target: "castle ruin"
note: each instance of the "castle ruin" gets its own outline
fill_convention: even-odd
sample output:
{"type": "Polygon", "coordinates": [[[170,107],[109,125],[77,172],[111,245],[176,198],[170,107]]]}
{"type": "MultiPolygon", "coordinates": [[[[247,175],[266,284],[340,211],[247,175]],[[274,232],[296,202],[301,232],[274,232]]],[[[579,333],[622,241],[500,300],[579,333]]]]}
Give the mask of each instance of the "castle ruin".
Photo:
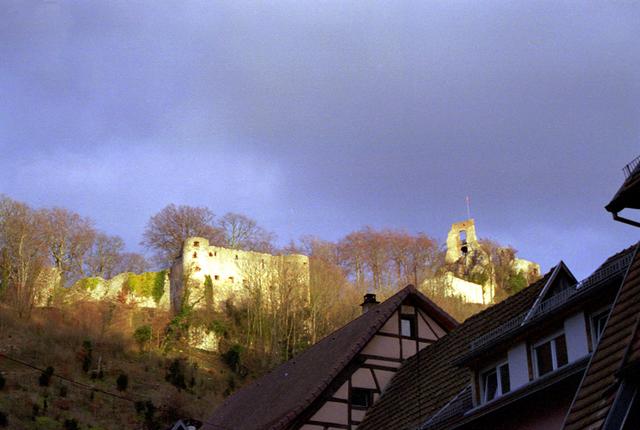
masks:
{"type": "Polygon", "coordinates": [[[296,282],[309,288],[309,257],[300,254],[278,255],[233,249],[210,245],[207,239],[200,237],[191,237],[185,240],[181,254],[173,263],[170,271],[171,283],[171,308],[179,311],[185,300],[195,308],[216,307],[229,298],[242,297],[246,292],[247,287],[259,285],[269,286],[276,281],[276,277],[286,277],[288,282],[296,282]]]}
{"type": "MultiPolygon", "coordinates": [[[[488,272],[484,269],[493,264],[491,258],[481,246],[477,238],[474,219],[470,218],[461,222],[453,223],[447,237],[446,243],[447,247],[445,257],[445,262],[448,267],[442,278],[449,294],[459,296],[467,303],[490,304],[495,302],[496,281],[494,277],[484,275],[486,279],[482,279],[484,273],[488,272]]],[[[541,267],[536,263],[523,259],[515,258],[512,263],[513,271],[521,274],[528,279],[539,277],[541,267]]]]}

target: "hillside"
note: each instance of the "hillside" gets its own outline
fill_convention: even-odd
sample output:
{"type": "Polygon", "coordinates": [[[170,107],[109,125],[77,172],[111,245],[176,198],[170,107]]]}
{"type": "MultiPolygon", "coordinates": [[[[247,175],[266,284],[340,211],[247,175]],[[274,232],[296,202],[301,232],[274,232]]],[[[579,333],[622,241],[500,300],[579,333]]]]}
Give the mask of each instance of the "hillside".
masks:
{"type": "Polygon", "coordinates": [[[4,383],[0,393],[0,425],[13,429],[62,429],[71,428],[94,429],[137,428],[161,429],[178,418],[190,417],[202,420],[234,387],[251,379],[241,377],[220,359],[221,355],[177,348],[164,353],[155,345],[146,345],[143,352],[134,340],[130,328],[135,320],[145,319],[152,324],[166,323],[168,314],[143,315],[147,311],[131,308],[109,308],[107,304],[84,303],[67,309],[44,308],[35,310],[28,322],[18,319],[11,309],[0,305],[0,370],[4,383]],[[42,373],[50,365],[54,373],[47,384],[42,373]],[[121,374],[128,378],[127,388],[123,389],[121,374]],[[117,382],[120,376],[121,382],[120,391],[117,382]]]}

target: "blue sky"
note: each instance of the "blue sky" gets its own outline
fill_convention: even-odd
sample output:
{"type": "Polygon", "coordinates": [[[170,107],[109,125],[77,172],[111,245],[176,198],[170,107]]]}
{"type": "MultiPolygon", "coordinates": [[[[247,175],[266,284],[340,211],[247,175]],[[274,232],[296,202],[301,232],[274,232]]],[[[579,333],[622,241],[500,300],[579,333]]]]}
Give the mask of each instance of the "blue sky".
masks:
{"type": "Polygon", "coordinates": [[[377,2],[373,1],[171,2],[4,0],[0,6],[0,192],[35,206],[64,206],[93,218],[100,229],[124,238],[130,250],[137,250],[147,218],[169,203],[209,206],[218,215],[230,211],[246,213],[277,234],[281,245],[308,233],[333,241],[365,225],[423,231],[443,241],[451,223],[466,218],[465,198],[468,194],[479,234],[516,247],[522,257],[540,262],[545,270],[562,259],[583,278],[606,256],[639,240],[636,229],[614,222],[603,208],[624,179],[620,168],[640,152],[640,2],[628,0],[605,2],[509,1],[377,2]]]}

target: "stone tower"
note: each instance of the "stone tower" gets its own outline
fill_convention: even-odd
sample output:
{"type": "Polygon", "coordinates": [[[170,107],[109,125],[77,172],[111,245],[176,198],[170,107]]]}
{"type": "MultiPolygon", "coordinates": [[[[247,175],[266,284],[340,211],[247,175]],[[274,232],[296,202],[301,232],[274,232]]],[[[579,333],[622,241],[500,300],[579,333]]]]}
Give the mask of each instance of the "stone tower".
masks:
{"type": "Polygon", "coordinates": [[[459,222],[453,224],[448,234],[446,243],[447,247],[446,255],[445,259],[447,263],[456,263],[460,258],[465,256],[474,251],[479,249],[475,228],[475,224],[473,219],[467,219],[467,220],[459,222]]]}

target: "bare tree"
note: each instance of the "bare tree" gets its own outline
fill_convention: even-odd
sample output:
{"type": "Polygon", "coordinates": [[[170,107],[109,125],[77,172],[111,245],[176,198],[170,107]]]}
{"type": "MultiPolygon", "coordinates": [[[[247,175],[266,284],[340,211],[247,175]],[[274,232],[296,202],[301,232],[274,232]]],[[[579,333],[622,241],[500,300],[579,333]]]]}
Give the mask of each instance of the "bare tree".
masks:
{"type": "Polygon", "coordinates": [[[47,250],[42,238],[39,220],[37,214],[25,204],[0,196],[0,264],[2,276],[0,293],[4,289],[4,295],[13,306],[21,317],[28,316],[33,305],[38,289],[44,287],[42,283],[48,280],[47,276],[42,276],[47,264],[47,250]]]}
{"type": "Polygon", "coordinates": [[[138,253],[125,252],[121,254],[118,263],[114,272],[115,273],[131,272],[139,274],[149,270],[151,266],[144,256],[138,253]]]}
{"type": "Polygon", "coordinates": [[[218,226],[224,232],[225,246],[236,249],[264,252],[272,252],[273,248],[274,234],[269,232],[257,225],[256,221],[244,215],[235,213],[226,213],[218,222],[218,226]]]}
{"type": "Polygon", "coordinates": [[[174,259],[180,255],[183,243],[188,237],[197,236],[206,238],[213,244],[222,244],[224,239],[219,228],[213,225],[214,215],[208,208],[169,204],[159,212],[150,218],[144,231],[142,245],[155,252],[154,258],[157,264],[163,267],[168,267],[174,259]]]}
{"type": "Polygon", "coordinates": [[[87,256],[85,265],[86,267],[85,271],[87,276],[98,276],[109,279],[117,274],[121,266],[121,261],[123,257],[124,243],[120,237],[116,236],[109,236],[103,233],[97,233],[87,256]]]}
{"type": "Polygon", "coordinates": [[[84,274],[84,265],[97,233],[90,219],[82,217],[78,214],[63,208],[41,209],[38,214],[42,227],[43,238],[48,248],[50,259],[53,265],[59,272],[62,284],[67,285],[72,283],[84,274]]]}

